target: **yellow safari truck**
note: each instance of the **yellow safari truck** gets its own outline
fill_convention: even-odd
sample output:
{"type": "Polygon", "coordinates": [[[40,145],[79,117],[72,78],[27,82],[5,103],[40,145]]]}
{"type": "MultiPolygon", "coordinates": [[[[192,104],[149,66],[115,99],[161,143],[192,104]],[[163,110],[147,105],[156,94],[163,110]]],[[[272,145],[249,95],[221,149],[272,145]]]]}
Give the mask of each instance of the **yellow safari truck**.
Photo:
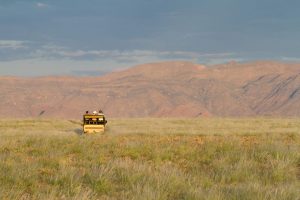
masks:
{"type": "Polygon", "coordinates": [[[86,114],[83,115],[83,131],[85,134],[96,133],[104,133],[105,129],[105,124],[106,126],[107,121],[105,118],[104,114],[99,112],[99,113],[94,112],[91,114],[87,113],[89,112],[87,110],[86,114]]]}

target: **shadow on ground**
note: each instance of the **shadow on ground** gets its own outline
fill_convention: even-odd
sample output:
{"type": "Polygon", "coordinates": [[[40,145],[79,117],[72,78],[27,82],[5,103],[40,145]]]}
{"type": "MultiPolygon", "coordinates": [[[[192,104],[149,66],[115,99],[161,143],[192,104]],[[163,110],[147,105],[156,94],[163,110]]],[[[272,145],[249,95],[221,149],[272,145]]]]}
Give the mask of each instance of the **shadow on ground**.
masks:
{"type": "Polygon", "coordinates": [[[75,131],[74,132],[78,135],[83,135],[83,133],[82,129],[78,128],[73,130],[75,131]]]}

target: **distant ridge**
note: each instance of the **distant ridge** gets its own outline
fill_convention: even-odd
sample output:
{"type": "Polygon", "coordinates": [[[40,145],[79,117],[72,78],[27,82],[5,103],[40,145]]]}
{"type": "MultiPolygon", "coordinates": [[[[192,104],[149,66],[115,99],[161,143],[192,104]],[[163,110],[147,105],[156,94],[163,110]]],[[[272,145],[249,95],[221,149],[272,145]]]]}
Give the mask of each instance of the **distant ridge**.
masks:
{"type": "Polygon", "coordinates": [[[80,118],[85,110],[97,109],[102,108],[109,117],[198,117],[217,116],[224,117],[257,116],[300,116],[300,64],[294,63],[285,63],[270,61],[259,61],[244,63],[232,62],[208,67],[190,62],[177,61],[150,63],[133,67],[123,71],[114,72],[100,77],[57,77],[53,76],[32,78],[12,77],[0,77],[0,117],[10,118],[15,117],[21,118],[26,117],[75,118],[80,118]]]}

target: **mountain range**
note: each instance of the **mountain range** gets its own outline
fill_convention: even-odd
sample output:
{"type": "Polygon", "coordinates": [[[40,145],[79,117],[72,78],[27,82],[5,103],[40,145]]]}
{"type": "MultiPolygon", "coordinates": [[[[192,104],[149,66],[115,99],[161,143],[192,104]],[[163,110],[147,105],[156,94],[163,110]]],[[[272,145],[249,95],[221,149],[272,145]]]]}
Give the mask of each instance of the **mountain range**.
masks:
{"type": "Polygon", "coordinates": [[[120,118],[135,117],[207,117],[211,116],[224,117],[280,116],[285,117],[300,116],[300,63],[287,63],[271,61],[257,61],[241,63],[237,62],[231,62],[224,64],[208,66],[182,61],[171,61],[167,62],[152,63],[135,66],[122,71],[113,72],[99,77],[46,76],[42,77],[16,77],[4,76],[0,77],[0,117],[5,118],[43,117],[75,119],[81,118],[86,109],[90,111],[102,109],[107,116],[120,118]]]}

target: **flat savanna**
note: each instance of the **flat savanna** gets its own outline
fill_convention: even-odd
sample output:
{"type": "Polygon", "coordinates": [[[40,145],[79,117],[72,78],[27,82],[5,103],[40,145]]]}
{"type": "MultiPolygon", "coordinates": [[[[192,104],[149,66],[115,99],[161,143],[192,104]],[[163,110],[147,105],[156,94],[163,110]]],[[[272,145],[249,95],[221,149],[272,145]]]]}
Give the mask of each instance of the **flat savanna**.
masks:
{"type": "Polygon", "coordinates": [[[101,135],[82,135],[80,121],[33,119],[0,119],[0,199],[173,199],[294,199],[300,199],[300,119],[280,119],[260,118],[226,119],[218,118],[196,119],[113,119],[109,120],[105,134],[101,135]]]}

